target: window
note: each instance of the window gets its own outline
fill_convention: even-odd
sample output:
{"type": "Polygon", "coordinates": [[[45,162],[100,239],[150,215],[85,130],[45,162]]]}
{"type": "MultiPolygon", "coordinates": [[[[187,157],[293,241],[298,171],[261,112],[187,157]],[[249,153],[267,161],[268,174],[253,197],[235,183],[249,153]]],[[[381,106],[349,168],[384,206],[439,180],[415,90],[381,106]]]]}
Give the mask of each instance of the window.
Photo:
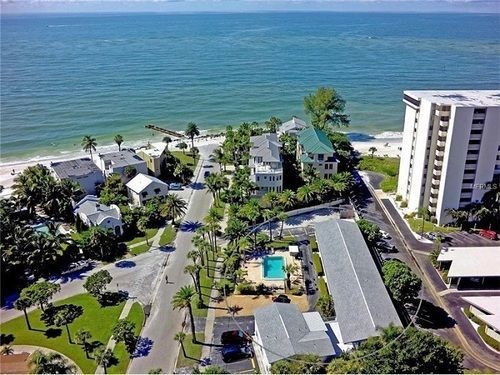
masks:
{"type": "Polygon", "coordinates": [[[147,197],[148,193],[146,191],[141,193],[143,198],[147,197]]]}
{"type": "Polygon", "coordinates": [[[469,144],[480,144],[481,142],[481,140],[471,140],[470,139],[469,144]]]}
{"type": "Polygon", "coordinates": [[[479,154],[479,150],[468,150],[468,154],[479,154]]]}
{"type": "Polygon", "coordinates": [[[256,181],[260,181],[260,176],[256,176],[256,181]]]}
{"type": "Polygon", "coordinates": [[[471,188],[465,188],[460,191],[464,194],[465,193],[472,193],[473,189],[471,188]]]}
{"type": "Polygon", "coordinates": [[[471,184],[469,183],[474,183],[474,179],[463,179],[462,183],[465,184],[469,184],[467,183],[471,184]]]}
{"type": "Polygon", "coordinates": [[[476,124],[483,125],[484,123],[484,119],[473,119],[472,124],[476,124]]]}
{"type": "Polygon", "coordinates": [[[480,129],[474,129],[473,130],[472,129],[470,133],[471,135],[473,134],[477,134],[475,135],[479,134],[482,134],[482,130],[480,129]]]}
{"type": "Polygon", "coordinates": [[[474,114],[485,114],[486,112],[486,108],[475,108],[474,110],[474,114]]]}
{"type": "Polygon", "coordinates": [[[155,188],[154,190],[155,194],[159,194],[161,191],[161,189],[159,188],[155,188]]]}
{"type": "Polygon", "coordinates": [[[466,160],[466,164],[477,164],[477,160],[466,160]]]}
{"type": "Polygon", "coordinates": [[[324,159],[324,154],[318,154],[318,161],[323,161],[324,159]]]}

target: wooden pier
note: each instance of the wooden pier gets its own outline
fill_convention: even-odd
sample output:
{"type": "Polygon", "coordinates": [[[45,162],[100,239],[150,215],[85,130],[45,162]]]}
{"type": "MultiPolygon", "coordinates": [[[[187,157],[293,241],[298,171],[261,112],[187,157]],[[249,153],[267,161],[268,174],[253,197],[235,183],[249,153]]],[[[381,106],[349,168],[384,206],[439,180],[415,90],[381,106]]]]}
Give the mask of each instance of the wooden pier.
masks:
{"type": "Polygon", "coordinates": [[[149,125],[145,125],[145,128],[160,132],[161,133],[163,133],[173,137],[179,138],[183,138],[185,137],[184,134],[182,134],[177,132],[162,128],[153,124],[147,124],[149,125]]]}

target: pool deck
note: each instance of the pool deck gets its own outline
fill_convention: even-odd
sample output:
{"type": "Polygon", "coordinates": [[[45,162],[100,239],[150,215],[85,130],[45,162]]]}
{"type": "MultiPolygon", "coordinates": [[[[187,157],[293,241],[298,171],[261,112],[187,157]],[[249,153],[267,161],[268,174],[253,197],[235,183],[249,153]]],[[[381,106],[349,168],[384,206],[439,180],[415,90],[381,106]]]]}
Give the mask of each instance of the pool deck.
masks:
{"type": "MultiPolygon", "coordinates": [[[[284,288],[284,280],[271,280],[263,278],[263,271],[262,267],[263,257],[256,260],[252,260],[245,263],[243,268],[247,271],[246,279],[252,282],[256,285],[262,283],[269,287],[273,287],[284,288]]],[[[278,250],[277,249],[273,254],[269,254],[269,256],[281,256],[285,258],[285,264],[295,263],[299,267],[299,271],[294,275],[291,276],[292,286],[294,283],[294,281],[302,281],[302,277],[301,266],[300,262],[290,255],[287,249],[282,251],[278,250]]],[[[286,279],[286,273],[285,276],[286,279]]]]}

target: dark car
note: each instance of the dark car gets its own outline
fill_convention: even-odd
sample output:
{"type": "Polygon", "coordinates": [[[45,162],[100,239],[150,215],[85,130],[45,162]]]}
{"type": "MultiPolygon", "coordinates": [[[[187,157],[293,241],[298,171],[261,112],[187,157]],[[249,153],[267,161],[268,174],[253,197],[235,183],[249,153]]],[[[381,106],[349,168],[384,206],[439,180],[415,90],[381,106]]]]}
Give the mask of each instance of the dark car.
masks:
{"type": "Polygon", "coordinates": [[[235,330],[231,331],[226,331],[221,334],[221,344],[223,345],[227,345],[238,344],[240,345],[247,344],[252,341],[251,340],[250,335],[247,333],[241,330],[235,330]]]}
{"type": "Polygon", "coordinates": [[[206,171],[205,170],[204,175],[205,178],[209,176],[210,175],[210,171],[206,171]]]}
{"type": "Polygon", "coordinates": [[[233,362],[239,360],[253,357],[254,353],[250,345],[238,346],[240,345],[228,345],[223,348],[221,352],[223,361],[227,363],[228,362],[233,362]]]}
{"type": "Polygon", "coordinates": [[[272,298],[272,301],[275,302],[286,303],[290,303],[291,301],[291,300],[288,296],[281,294],[277,296],[272,298]]]}

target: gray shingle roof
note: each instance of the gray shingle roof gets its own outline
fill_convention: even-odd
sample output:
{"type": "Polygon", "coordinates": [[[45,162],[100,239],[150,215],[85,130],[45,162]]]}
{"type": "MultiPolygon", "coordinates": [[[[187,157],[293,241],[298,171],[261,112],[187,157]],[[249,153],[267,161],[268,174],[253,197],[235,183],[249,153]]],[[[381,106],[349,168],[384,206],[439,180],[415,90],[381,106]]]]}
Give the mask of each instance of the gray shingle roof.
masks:
{"type": "Polygon", "coordinates": [[[307,125],[305,121],[297,117],[293,116],[292,119],[282,124],[279,128],[279,133],[286,133],[291,131],[293,132],[297,132],[307,127],[307,125]]]}
{"type": "Polygon", "coordinates": [[[263,162],[281,162],[280,153],[281,144],[278,140],[276,133],[266,133],[258,136],[252,136],[250,139],[252,146],[250,150],[250,154],[251,158],[258,156],[262,157],[263,162]]]}
{"type": "Polygon", "coordinates": [[[318,313],[309,313],[305,316],[301,313],[296,305],[283,303],[271,303],[269,305],[256,309],[254,313],[256,328],[257,326],[262,342],[263,350],[265,350],[268,359],[270,363],[298,354],[314,353],[322,357],[334,355],[335,351],[333,345],[327,333],[327,329],[318,313]]]}
{"type": "Polygon", "coordinates": [[[126,149],[118,152],[113,152],[105,154],[99,154],[100,159],[103,160],[107,167],[110,162],[113,168],[124,167],[131,165],[145,164],[145,161],[136,154],[133,150],[126,149]]]}
{"type": "Polygon", "coordinates": [[[359,341],[378,334],[378,330],[392,324],[400,326],[401,322],[374,262],[370,252],[356,223],[344,220],[330,220],[315,224],[316,230],[316,237],[321,257],[329,291],[333,298],[337,317],[343,340],[346,343],[359,341]]]}
{"type": "Polygon", "coordinates": [[[79,202],[75,205],[74,210],[75,214],[83,213],[94,225],[98,225],[105,219],[109,217],[120,219],[121,215],[119,208],[117,206],[111,207],[99,203],[98,197],[91,195],[87,195],[79,202]]]}
{"type": "Polygon", "coordinates": [[[81,177],[89,175],[94,173],[103,174],[94,162],[89,159],[91,158],[79,158],[81,159],[76,159],[58,162],[54,162],[50,165],[52,169],[60,179],[76,177],[81,177]]]}

